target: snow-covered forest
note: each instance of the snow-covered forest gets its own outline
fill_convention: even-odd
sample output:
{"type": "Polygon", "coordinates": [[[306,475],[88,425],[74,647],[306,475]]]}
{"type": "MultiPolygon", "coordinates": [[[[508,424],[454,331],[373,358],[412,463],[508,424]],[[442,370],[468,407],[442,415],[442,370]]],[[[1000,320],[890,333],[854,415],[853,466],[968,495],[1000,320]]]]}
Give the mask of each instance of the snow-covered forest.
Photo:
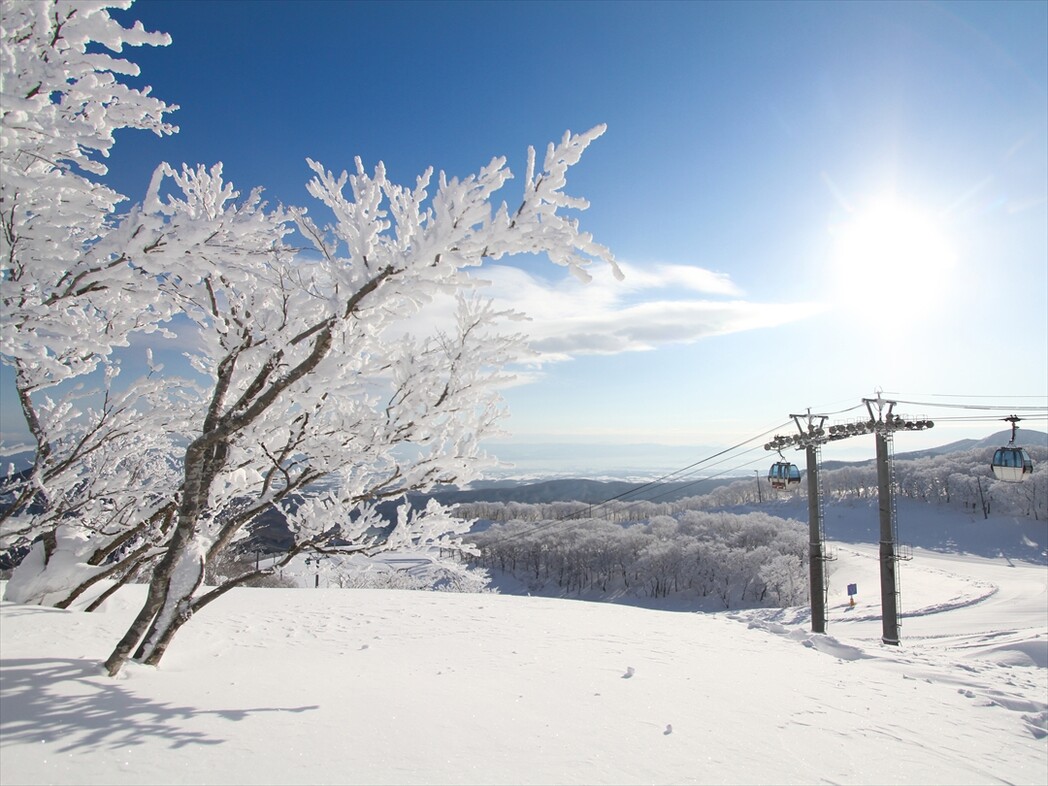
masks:
{"type": "MultiPolygon", "coordinates": [[[[596,506],[580,503],[460,503],[455,513],[492,523],[470,536],[481,552],[473,561],[499,577],[512,577],[534,594],[621,600],[670,597],[702,607],[704,603],[728,608],[797,605],[807,598],[808,523],[777,515],[783,497],[807,498],[807,484],[779,493],[751,478],[713,488],[709,493],[667,502],[622,498],[596,506]]],[[[993,448],[981,448],[894,462],[897,497],[984,518],[994,513],[1045,521],[1048,499],[1048,449],[1030,448],[1037,461],[1035,473],[1021,484],[996,481],[988,470],[993,448]]],[[[877,499],[877,471],[871,462],[822,471],[822,492],[830,502],[877,499]]],[[[660,496],[659,486],[640,490],[639,495],[660,496]]]]}
{"type": "Polygon", "coordinates": [[[803,602],[807,595],[807,526],[762,513],[736,514],[687,511],[677,516],[656,516],[646,522],[623,526],[599,519],[576,519],[535,524],[516,522],[494,525],[472,537],[480,550],[479,564],[491,571],[518,577],[534,594],[558,594],[599,599],[666,598],[716,599],[721,609],[767,605],[788,606],[803,602]]]}

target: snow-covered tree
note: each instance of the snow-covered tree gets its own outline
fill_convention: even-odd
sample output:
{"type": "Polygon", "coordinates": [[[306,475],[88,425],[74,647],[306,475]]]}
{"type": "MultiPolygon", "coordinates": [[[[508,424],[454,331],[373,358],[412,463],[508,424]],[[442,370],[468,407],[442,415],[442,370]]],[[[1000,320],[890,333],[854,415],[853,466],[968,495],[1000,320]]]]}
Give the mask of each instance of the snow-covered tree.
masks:
{"type": "Polygon", "coordinates": [[[161,251],[139,212],[117,217],[115,208],[125,198],[100,182],[117,129],[142,129],[161,135],[176,131],[162,119],[174,108],[119,80],[138,73],[137,66],[114,56],[126,46],[167,45],[168,36],[144,31],[140,24],[126,29],[109,16],[109,8],[127,8],[131,2],[3,2],[0,43],[0,355],[14,373],[17,396],[35,444],[35,463],[30,473],[7,488],[14,501],[0,515],[0,547],[18,546],[39,537],[39,553],[24,569],[32,579],[13,594],[19,599],[60,602],[83,581],[113,573],[113,566],[103,567],[120,550],[140,558],[148,547],[127,537],[129,529],[145,535],[145,522],[162,520],[164,467],[170,448],[168,431],[150,431],[141,415],[155,405],[159,387],[156,378],[127,391],[115,387],[120,364],[112,355],[113,348],[127,345],[135,331],[154,330],[167,318],[155,282],[142,272],[141,258],[161,251]],[[60,543],[75,551],[52,564],[60,543]]]}
{"type": "Polygon", "coordinates": [[[125,345],[132,331],[156,321],[151,299],[141,296],[156,287],[140,285],[141,271],[134,263],[135,252],[152,251],[135,214],[116,220],[115,209],[125,198],[97,180],[108,171],[103,162],[114,142],[114,131],[130,127],[166,134],[177,130],[163,121],[163,114],[175,109],[148,95],[150,89],[132,90],[117,78],[138,73],[136,65],[90,46],[97,43],[116,54],[125,46],[168,44],[168,36],[144,31],[139,24],[128,30],[109,17],[108,7],[129,7],[127,2],[4,2],[0,40],[0,270],[3,279],[0,335],[4,360],[15,368],[28,424],[46,458],[47,436],[38,435],[34,404],[26,396],[95,369],[115,346],[125,345]]]}
{"type": "MultiPolygon", "coordinates": [[[[511,317],[468,293],[481,283],[467,271],[509,254],[543,252],[581,277],[595,258],[614,264],[611,254],[560,212],[565,208],[585,208],[586,202],[563,194],[567,170],[604,127],[580,135],[566,134],[559,145],[549,145],[542,170],[536,171],[534,150],[530,150],[522,200],[515,210],[491,202],[511,176],[504,159],[495,159],[477,174],[461,180],[440,175],[432,196],[428,171],[410,188],[390,183],[381,164],[369,174],[358,159],[356,173],[335,175],[313,162],[309,191],[331,211],[335,221],[322,231],[302,210],[292,213],[301,232],[313,240],[319,259],[286,260],[280,253],[227,253],[246,244],[237,236],[215,243],[212,259],[189,258],[171,287],[198,331],[197,368],[213,382],[185,456],[181,494],[170,546],[155,571],[146,604],[106,664],[113,674],[131,654],[147,663],[157,663],[175,631],[215,593],[198,594],[206,562],[227,547],[259,513],[321,478],[338,478],[336,490],[294,523],[298,550],[348,542],[351,549],[395,546],[400,532],[453,548],[462,523],[434,504],[376,540],[367,540],[367,505],[438,484],[470,480],[484,464],[477,443],[495,432],[501,411],[497,403],[502,366],[520,355],[521,338],[500,328],[511,317]],[[444,313],[449,298],[458,302],[453,324],[432,334],[416,330],[419,321],[444,313]]],[[[170,199],[161,207],[172,224],[207,213],[212,219],[244,210],[230,202],[235,194],[216,173],[199,170],[172,174],[186,199],[170,199]]]]}
{"type": "Polygon", "coordinates": [[[180,626],[196,611],[254,572],[229,578],[216,588],[201,590],[206,566],[219,559],[259,515],[276,506],[286,514],[296,543],[287,559],[307,550],[366,551],[407,546],[458,549],[465,524],[434,503],[419,512],[402,508],[394,523],[379,521],[375,503],[446,482],[470,480],[485,464],[477,445],[499,427],[501,370],[524,351],[509,315],[478,296],[484,262],[519,253],[543,253],[584,280],[593,260],[614,261],[565,211],[584,209],[587,202],[564,194],[567,171],[604,127],[551,144],[540,167],[532,149],[516,209],[496,197],[512,176],[502,157],[463,180],[427,171],[409,188],[389,182],[383,166],[336,175],[311,160],[310,192],[334,219],[322,228],[302,209],[270,208],[257,190],[244,197],[224,178],[221,167],[159,167],[144,201],[122,217],[114,212],[121,197],[98,182],[116,128],[141,128],[169,134],[162,115],[173,108],[121,84],[118,76],[137,73],[134,66],[98,51],[119,52],[124,44],[167,44],[167,37],[117,25],[107,10],[130,2],[3,3],[3,359],[15,368],[24,413],[37,443],[37,463],[6,519],[8,541],[42,535],[45,547],[31,558],[15,589],[40,603],[73,596],[121,562],[125,577],[145,566],[151,581],[146,604],[106,663],[112,674],[130,657],[156,664],[180,626]],[[136,335],[166,327],[186,345],[198,379],[176,380],[155,365],[146,380],[119,390],[117,347],[136,347],[136,335]],[[282,242],[295,228],[313,243],[313,254],[296,254],[282,242]],[[308,497],[301,492],[323,478],[329,491],[308,497]],[[89,376],[97,386],[75,386],[89,376]]]}
{"type": "Polygon", "coordinates": [[[75,389],[55,401],[48,396],[35,403],[42,433],[48,434],[51,449],[47,462],[37,462],[35,475],[15,484],[12,504],[0,514],[0,521],[7,543],[23,543],[39,535],[29,556],[16,567],[4,598],[16,602],[50,604],[65,608],[101,579],[125,580],[159,555],[174,512],[172,504],[180,481],[175,435],[186,430],[184,397],[173,396],[170,384],[158,376],[138,380],[133,389],[120,393],[104,391],[99,402],[81,401],[84,391],[75,389]]]}

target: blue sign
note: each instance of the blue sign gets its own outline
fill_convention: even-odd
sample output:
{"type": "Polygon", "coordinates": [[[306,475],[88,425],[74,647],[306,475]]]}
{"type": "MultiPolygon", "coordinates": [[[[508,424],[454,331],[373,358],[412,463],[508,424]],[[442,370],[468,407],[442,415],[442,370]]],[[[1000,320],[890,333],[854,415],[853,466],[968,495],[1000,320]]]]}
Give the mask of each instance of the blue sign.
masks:
{"type": "Polygon", "coordinates": [[[857,584],[847,584],[847,592],[849,596],[853,596],[857,594],[857,584]]]}

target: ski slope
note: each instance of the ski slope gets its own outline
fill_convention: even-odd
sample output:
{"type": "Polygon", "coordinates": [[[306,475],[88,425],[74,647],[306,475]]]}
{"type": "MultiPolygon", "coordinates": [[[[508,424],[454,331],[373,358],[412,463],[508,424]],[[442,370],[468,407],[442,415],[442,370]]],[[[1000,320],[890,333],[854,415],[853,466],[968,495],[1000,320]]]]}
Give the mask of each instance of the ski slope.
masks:
{"type": "Polygon", "coordinates": [[[901,569],[903,623],[899,647],[881,645],[876,545],[839,542],[831,576],[827,635],[812,635],[806,609],[687,613],[549,598],[382,590],[238,589],[221,598],[182,631],[159,669],[130,665],[114,681],[98,667],[137,609],[144,588],[129,586],[96,615],[0,603],[0,782],[78,784],[408,784],[861,783],[865,784],[1048,783],[1048,571],[1043,564],[921,549],[901,569]],[[859,587],[856,606],[848,606],[847,583],[859,587]]]}

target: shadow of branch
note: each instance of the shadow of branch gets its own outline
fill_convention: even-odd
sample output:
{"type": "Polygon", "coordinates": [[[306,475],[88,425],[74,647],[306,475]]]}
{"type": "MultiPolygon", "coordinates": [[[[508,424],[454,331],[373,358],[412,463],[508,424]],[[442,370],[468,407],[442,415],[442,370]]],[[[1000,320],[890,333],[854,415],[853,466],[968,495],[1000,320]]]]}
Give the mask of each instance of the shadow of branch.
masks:
{"type": "Polygon", "coordinates": [[[317,709],[317,705],[289,708],[260,708],[205,710],[159,702],[138,696],[106,676],[98,663],[91,659],[0,659],[0,747],[44,740],[65,740],[60,752],[68,752],[78,748],[123,747],[161,738],[174,749],[189,745],[218,745],[226,740],[182,727],[179,721],[206,715],[217,715],[229,720],[238,721],[259,712],[302,712],[317,709]]]}

